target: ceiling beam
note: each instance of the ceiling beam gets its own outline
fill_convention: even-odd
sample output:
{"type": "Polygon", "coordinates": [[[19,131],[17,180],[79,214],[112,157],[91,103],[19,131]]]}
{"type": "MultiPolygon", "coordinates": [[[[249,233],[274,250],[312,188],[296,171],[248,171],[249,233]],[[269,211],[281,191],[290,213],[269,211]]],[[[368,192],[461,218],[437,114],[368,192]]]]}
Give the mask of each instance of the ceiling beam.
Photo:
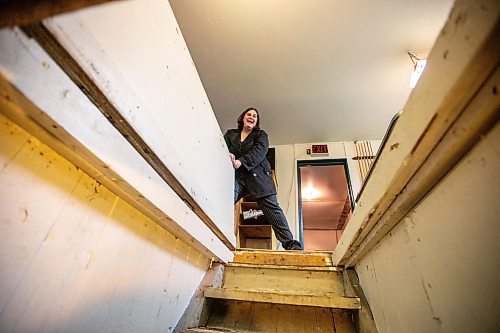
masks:
{"type": "Polygon", "coordinates": [[[48,17],[69,12],[88,7],[116,0],[0,0],[0,28],[19,25],[24,25],[40,21],[48,17]]]}

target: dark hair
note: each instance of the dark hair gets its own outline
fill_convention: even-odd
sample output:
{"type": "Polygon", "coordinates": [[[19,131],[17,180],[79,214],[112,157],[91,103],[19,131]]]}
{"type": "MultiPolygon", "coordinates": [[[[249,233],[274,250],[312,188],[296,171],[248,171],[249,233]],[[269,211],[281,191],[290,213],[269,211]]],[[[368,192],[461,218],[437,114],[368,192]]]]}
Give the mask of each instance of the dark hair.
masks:
{"type": "Polygon", "coordinates": [[[257,130],[260,129],[260,115],[257,109],[253,107],[248,107],[250,108],[245,109],[240,115],[237,120],[238,128],[240,131],[243,129],[243,119],[245,115],[248,111],[254,110],[257,114],[257,121],[255,127],[253,128],[257,130]]]}

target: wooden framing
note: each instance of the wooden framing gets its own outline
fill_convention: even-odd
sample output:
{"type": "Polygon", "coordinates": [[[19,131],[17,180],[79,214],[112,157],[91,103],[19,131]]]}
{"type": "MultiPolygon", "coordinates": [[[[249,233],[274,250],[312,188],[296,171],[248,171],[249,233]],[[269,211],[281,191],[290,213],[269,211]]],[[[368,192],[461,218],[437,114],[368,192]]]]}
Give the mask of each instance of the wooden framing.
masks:
{"type": "Polygon", "coordinates": [[[10,51],[0,54],[0,62],[3,68],[0,75],[1,111],[8,117],[35,135],[63,156],[109,188],[147,216],[164,227],[189,245],[208,256],[213,256],[227,263],[232,257],[232,253],[193,212],[142,158],[86,97],[81,91],[58,67],[52,60],[36,43],[27,39],[20,30],[0,30],[0,42],[10,51]],[[15,78],[16,88],[6,79],[15,78]],[[33,104],[32,99],[39,101],[38,105],[33,104]],[[139,174],[133,170],[140,170],[139,174]]]}
{"type": "Polygon", "coordinates": [[[244,250],[238,250],[234,252],[234,257],[233,262],[237,263],[265,265],[292,266],[306,266],[329,267],[333,267],[331,252],[320,252],[284,251],[256,250],[246,249],[244,250]]]}
{"type": "Polygon", "coordinates": [[[104,3],[115,0],[30,0],[2,0],[0,3],[1,12],[0,13],[0,28],[8,26],[24,25],[40,21],[48,17],[104,3]]]}
{"type": "Polygon", "coordinates": [[[359,298],[351,298],[335,295],[321,295],[305,294],[303,295],[291,293],[268,291],[264,292],[261,290],[246,290],[219,288],[207,288],[205,291],[205,297],[226,299],[277,304],[284,304],[310,306],[331,308],[352,309],[360,309],[360,303],[359,298]]]}
{"type": "Polygon", "coordinates": [[[383,151],[354,213],[333,255],[334,261],[342,265],[353,266],[399,222],[406,214],[498,119],[498,75],[496,71],[500,54],[498,17],[500,4],[496,1],[458,1],[455,6],[430,55],[426,71],[407,102],[405,109],[383,151]]]}
{"type": "MultiPolygon", "coordinates": [[[[227,234],[223,233],[213,220],[198,203],[191,193],[186,189],[186,185],[181,182],[158,155],[156,147],[152,147],[143,137],[130,121],[138,116],[134,115],[127,116],[124,112],[119,110],[114,101],[110,99],[95,80],[89,76],[89,69],[84,69],[79,63],[84,63],[81,58],[79,62],[69,51],[76,52],[74,48],[65,49],[54,34],[41,23],[38,23],[22,27],[23,31],[30,37],[35,39],[39,44],[63,70],[76,85],[80,88],[102,113],[106,118],[127,140],[136,150],[174,191],[181,199],[184,203],[190,207],[193,211],[229,249],[234,249],[233,241],[229,239],[227,234]]],[[[149,131],[154,132],[155,128],[150,128],[149,131]]]]}
{"type": "MultiPolygon", "coordinates": [[[[291,270],[314,271],[342,271],[342,268],[335,266],[306,266],[284,265],[271,265],[259,264],[258,268],[267,269],[274,269],[291,270]]],[[[228,263],[225,267],[255,267],[255,265],[243,263],[228,263]]]]}
{"type": "Polygon", "coordinates": [[[213,306],[209,320],[207,324],[201,327],[188,329],[185,333],[239,333],[262,332],[287,333],[355,333],[354,326],[351,319],[351,313],[354,311],[346,310],[277,304],[234,301],[225,301],[214,299],[213,306]]]}
{"type": "Polygon", "coordinates": [[[355,320],[358,332],[369,333],[376,333],[378,332],[373,316],[370,306],[362,288],[359,282],[356,272],[352,269],[348,269],[343,272],[344,279],[344,283],[346,290],[346,296],[351,297],[355,296],[360,298],[361,306],[360,311],[355,314],[355,320]]]}
{"type": "Polygon", "coordinates": [[[223,288],[232,289],[256,290],[260,289],[264,292],[286,292],[300,294],[332,294],[345,296],[342,276],[341,272],[332,271],[302,270],[289,270],[277,268],[261,268],[259,264],[252,267],[226,267],[224,277],[223,288]]]}

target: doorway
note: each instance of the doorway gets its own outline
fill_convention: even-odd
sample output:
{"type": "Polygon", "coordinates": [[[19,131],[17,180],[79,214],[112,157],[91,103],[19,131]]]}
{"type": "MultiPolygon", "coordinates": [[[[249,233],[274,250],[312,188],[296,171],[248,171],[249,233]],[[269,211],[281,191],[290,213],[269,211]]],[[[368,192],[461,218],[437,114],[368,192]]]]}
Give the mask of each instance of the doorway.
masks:
{"type": "Polygon", "coordinates": [[[354,202],[347,163],[347,159],[328,159],[326,160],[315,160],[297,161],[298,179],[298,200],[300,240],[306,250],[334,250],[352,214],[354,207],[354,202]]]}

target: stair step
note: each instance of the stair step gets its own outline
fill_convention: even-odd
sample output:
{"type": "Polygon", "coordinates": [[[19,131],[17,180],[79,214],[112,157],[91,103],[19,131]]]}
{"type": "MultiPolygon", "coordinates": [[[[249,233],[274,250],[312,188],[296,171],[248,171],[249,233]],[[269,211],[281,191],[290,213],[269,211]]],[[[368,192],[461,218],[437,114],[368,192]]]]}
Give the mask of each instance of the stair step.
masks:
{"type": "MultiPolygon", "coordinates": [[[[210,299],[211,307],[211,311],[209,319],[203,329],[211,329],[215,332],[232,332],[287,333],[330,333],[334,332],[339,333],[354,333],[353,314],[353,310],[334,309],[317,307],[251,302],[216,299],[210,299]]],[[[198,333],[207,333],[211,331],[195,332],[198,333]]]]}
{"type": "Polygon", "coordinates": [[[261,289],[272,290],[278,292],[284,292],[300,294],[322,294],[329,293],[341,296],[345,296],[344,284],[342,272],[327,270],[294,270],[278,268],[264,267],[257,265],[236,266],[232,265],[228,265],[225,269],[222,287],[229,289],[251,290],[256,289],[261,289]]]}
{"type": "Polygon", "coordinates": [[[306,266],[284,265],[278,265],[258,264],[236,263],[233,262],[226,264],[226,267],[241,267],[254,268],[273,269],[294,270],[317,271],[329,271],[342,272],[344,268],[333,266],[306,266]]]}
{"type": "Polygon", "coordinates": [[[230,329],[218,328],[198,327],[200,328],[191,328],[186,330],[185,333],[251,333],[250,331],[234,330],[230,329]]]}
{"type": "Polygon", "coordinates": [[[255,250],[247,249],[243,250],[238,250],[234,251],[234,256],[233,263],[235,263],[269,265],[290,266],[304,266],[327,267],[333,267],[332,256],[332,252],[321,251],[284,251],[262,250],[255,250]]]}
{"type": "Polygon", "coordinates": [[[282,304],[321,307],[343,309],[360,309],[360,299],[356,297],[350,297],[340,296],[336,294],[328,293],[323,294],[307,293],[299,293],[281,292],[271,289],[251,289],[247,290],[223,288],[206,288],[204,293],[205,297],[212,298],[235,300],[253,302],[259,302],[277,304],[282,304]]]}

